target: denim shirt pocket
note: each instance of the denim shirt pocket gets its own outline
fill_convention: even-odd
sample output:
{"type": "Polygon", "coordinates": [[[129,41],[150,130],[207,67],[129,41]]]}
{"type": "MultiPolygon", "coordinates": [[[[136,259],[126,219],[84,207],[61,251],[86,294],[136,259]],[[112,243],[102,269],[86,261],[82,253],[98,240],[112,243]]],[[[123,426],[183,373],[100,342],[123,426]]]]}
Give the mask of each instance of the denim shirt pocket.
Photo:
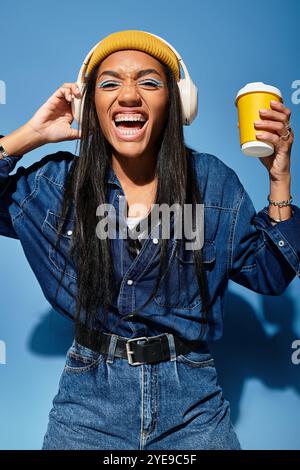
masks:
{"type": "Polygon", "coordinates": [[[66,275],[74,279],[77,279],[76,270],[74,264],[70,258],[69,252],[71,247],[72,237],[75,222],[75,218],[63,218],[52,210],[48,210],[43,224],[42,231],[48,240],[48,256],[50,261],[55,269],[62,272],[64,271],[66,275]],[[58,228],[62,221],[64,219],[64,225],[58,246],[55,245],[58,235],[58,228]]]}
{"type": "MultiPolygon", "coordinates": [[[[182,243],[172,260],[167,271],[161,280],[160,285],[154,299],[157,305],[164,308],[187,309],[193,309],[199,307],[202,303],[197,278],[193,250],[186,250],[182,243]]],[[[211,240],[205,240],[202,250],[202,258],[204,270],[211,270],[214,265],[216,257],[215,241],[211,240]]]]}

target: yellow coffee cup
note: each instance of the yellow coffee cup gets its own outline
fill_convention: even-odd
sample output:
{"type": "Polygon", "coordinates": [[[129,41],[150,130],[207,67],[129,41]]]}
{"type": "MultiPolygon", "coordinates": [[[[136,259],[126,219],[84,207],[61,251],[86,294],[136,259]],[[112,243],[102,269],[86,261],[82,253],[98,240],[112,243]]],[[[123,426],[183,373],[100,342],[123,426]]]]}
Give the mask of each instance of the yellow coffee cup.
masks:
{"type": "Polygon", "coordinates": [[[254,121],[262,119],[258,110],[265,109],[271,109],[269,101],[274,100],[282,102],[282,95],[279,89],[273,86],[265,84],[262,82],[253,82],[247,84],[238,91],[235,101],[235,105],[237,106],[240,137],[240,142],[241,150],[246,156],[263,157],[273,154],[274,150],[274,146],[269,142],[256,139],[256,133],[260,131],[254,127],[254,121]]]}

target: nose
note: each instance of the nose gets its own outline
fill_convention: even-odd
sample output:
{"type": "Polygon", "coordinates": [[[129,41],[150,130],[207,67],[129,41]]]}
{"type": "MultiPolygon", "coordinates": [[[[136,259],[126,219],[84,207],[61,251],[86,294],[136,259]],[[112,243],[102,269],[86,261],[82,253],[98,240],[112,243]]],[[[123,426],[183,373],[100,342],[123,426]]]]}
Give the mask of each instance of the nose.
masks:
{"type": "Polygon", "coordinates": [[[134,83],[130,84],[124,84],[121,88],[118,98],[119,104],[125,106],[136,106],[136,105],[141,103],[141,98],[134,83]]]}

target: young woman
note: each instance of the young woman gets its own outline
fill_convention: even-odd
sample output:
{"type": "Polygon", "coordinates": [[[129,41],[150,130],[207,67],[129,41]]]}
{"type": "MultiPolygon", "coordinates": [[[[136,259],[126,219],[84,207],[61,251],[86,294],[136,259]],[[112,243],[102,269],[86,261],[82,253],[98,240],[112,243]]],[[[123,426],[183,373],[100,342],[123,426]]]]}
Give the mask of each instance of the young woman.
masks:
{"type": "Polygon", "coordinates": [[[76,83],[64,83],[42,106],[27,123],[1,139],[0,182],[0,233],[19,240],[47,299],[57,311],[72,318],[75,326],[74,337],[50,414],[42,449],[239,449],[240,445],[231,423],[229,405],[222,393],[208,342],[222,335],[223,303],[229,278],[261,294],[280,295],[299,272],[300,244],[300,210],[290,199],[290,158],[293,136],[289,125],[290,111],[281,103],[273,103],[270,110],[261,111],[260,138],[274,144],[274,155],[260,159],[269,173],[269,205],[257,213],[236,174],[217,157],[190,149],[184,144],[182,98],[179,91],[180,67],[177,55],[159,38],[142,31],[122,31],[109,36],[97,45],[89,61],[82,90],[78,90],[76,83]],[[163,237],[163,220],[160,216],[144,236],[124,236],[124,220],[132,227],[139,222],[148,228],[154,205],[193,205],[192,218],[184,220],[203,234],[203,247],[191,250],[175,233],[175,217],[170,215],[170,237],[163,237]],[[47,156],[27,168],[19,167],[15,174],[10,174],[22,155],[44,144],[81,138],[79,157],[67,152],[59,152],[47,156]],[[73,117],[71,102],[84,96],[81,131],[71,128],[73,117]],[[105,236],[99,225],[113,211],[116,216],[115,236],[105,236]],[[196,208],[204,206],[204,226],[197,225],[196,208]],[[128,212],[121,211],[125,200],[128,212]]]}

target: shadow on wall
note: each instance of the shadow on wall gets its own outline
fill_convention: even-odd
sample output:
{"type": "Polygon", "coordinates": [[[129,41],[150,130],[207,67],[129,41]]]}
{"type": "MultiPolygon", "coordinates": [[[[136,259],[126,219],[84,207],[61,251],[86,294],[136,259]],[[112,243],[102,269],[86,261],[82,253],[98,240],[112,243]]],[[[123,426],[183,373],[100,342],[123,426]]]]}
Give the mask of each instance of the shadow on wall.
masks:
{"type": "Polygon", "coordinates": [[[293,324],[296,313],[293,300],[286,294],[279,296],[262,296],[262,318],[276,328],[276,333],[270,336],[266,334],[261,323],[250,304],[238,295],[229,292],[226,300],[227,304],[223,338],[211,345],[218,373],[220,384],[223,388],[224,395],[231,405],[231,412],[233,424],[238,420],[240,401],[246,379],[253,378],[258,379],[269,388],[276,389],[292,388],[300,395],[300,367],[292,363],[291,357],[294,350],[290,346],[297,337],[297,333],[293,331],[293,324]]]}
{"type": "MultiPolygon", "coordinates": [[[[282,389],[290,386],[300,394],[300,366],[294,365],[291,360],[292,351],[291,344],[298,336],[293,330],[293,323],[296,312],[292,299],[285,293],[279,297],[262,296],[263,319],[277,328],[277,333],[270,336],[266,334],[251,305],[241,297],[233,293],[229,292],[226,299],[226,312],[224,334],[222,339],[210,346],[214,355],[220,383],[223,388],[225,397],[230,401],[233,424],[238,418],[240,401],[246,379],[257,378],[268,387],[275,389],[282,389]]],[[[73,327],[73,322],[54,311],[50,309],[33,331],[29,339],[29,348],[35,354],[42,355],[65,356],[74,336],[73,327]]]]}
{"type": "Polygon", "coordinates": [[[49,356],[65,356],[72,342],[74,337],[73,322],[69,319],[58,313],[51,308],[46,314],[42,316],[40,321],[32,332],[31,336],[29,337],[28,346],[31,352],[34,354],[49,356]]]}

